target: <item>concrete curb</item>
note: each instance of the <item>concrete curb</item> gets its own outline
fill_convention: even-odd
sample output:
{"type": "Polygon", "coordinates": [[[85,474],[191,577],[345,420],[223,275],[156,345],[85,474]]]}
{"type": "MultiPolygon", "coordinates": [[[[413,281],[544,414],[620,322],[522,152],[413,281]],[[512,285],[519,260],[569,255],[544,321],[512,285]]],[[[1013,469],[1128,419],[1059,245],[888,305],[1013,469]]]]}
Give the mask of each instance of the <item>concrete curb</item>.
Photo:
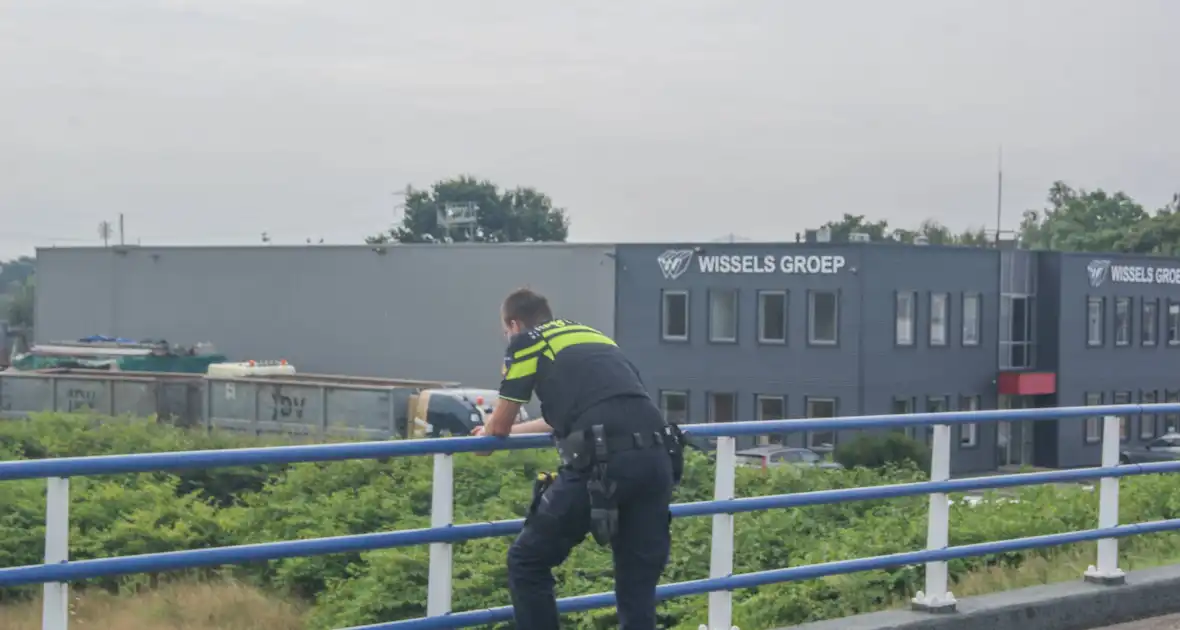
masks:
{"type": "Polygon", "coordinates": [[[885,611],[794,626],[786,630],[996,630],[1008,629],[1031,630],[1090,630],[1116,624],[1180,612],[1180,564],[1128,573],[1126,585],[1106,586],[1087,583],[1082,580],[1028,588],[959,600],[957,613],[943,614],[918,613],[905,610],[885,611]]]}

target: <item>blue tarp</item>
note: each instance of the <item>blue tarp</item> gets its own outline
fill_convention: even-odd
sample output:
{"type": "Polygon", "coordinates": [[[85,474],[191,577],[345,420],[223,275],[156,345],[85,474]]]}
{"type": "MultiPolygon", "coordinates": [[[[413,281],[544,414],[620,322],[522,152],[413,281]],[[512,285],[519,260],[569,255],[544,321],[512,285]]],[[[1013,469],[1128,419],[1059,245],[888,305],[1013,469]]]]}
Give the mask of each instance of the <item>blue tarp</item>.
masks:
{"type": "Polygon", "coordinates": [[[93,335],[79,339],[79,342],[92,343],[98,342],[129,343],[137,343],[131,339],[113,337],[101,335],[93,335]]]}

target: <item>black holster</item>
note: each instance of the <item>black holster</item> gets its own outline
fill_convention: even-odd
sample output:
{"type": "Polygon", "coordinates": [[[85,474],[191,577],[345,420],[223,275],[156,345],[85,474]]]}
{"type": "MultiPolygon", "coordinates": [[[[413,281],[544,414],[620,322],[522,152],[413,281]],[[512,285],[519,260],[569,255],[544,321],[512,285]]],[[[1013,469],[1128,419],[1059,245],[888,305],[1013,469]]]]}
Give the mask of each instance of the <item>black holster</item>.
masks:
{"type": "Polygon", "coordinates": [[[663,442],[671,460],[674,484],[679,485],[682,479],[684,467],[684,436],[678,425],[674,424],[667,424],[664,430],[665,438],[663,442]]]}
{"type": "Polygon", "coordinates": [[[533,497],[525,519],[527,525],[539,506],[544,494],[554,482],[554,476],[547,472],[542,472],[538,474],[533,487],[533,497]]]}
{"type": "Polygon", "coordinates": [[[594,456],[587,485],[589,493],[591,512],[591,532],[596,542],[601,546],[609,546],[618,529],[618,515],[616,491],[618,484],[607,477],[607,462],[608,451],[604,428],[602,425],[596,425],[591,428],[594,446],[594,456]]]}

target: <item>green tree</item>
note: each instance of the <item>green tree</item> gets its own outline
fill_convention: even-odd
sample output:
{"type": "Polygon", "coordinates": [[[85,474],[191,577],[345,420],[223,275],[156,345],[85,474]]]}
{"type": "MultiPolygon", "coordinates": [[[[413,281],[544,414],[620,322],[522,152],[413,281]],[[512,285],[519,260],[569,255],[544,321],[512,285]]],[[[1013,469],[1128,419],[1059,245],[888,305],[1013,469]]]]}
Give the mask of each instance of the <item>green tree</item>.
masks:
{"type": "Polygon", "coordinates": [[[549,197],[533,188],[521,187],[503,191],[492,182],[465,175],[437,182],[426,191],[407,187],[405,192],[404,211],[401,223],[384,233],[366,238],[368,244],[395,243],[445,242],[448,238],[458,241],[504,242],[537,241],[564,241],[568,238],[569,220],[565,209],[555,207],[549,197]],[[472,202],[477,206],[477,220],[473,230],[447,229],[439,223],[439,214],[448,204],[472,202]]]}
{"type": "Polygon", "coordinates": [[[34,276],[28,276],[13,292],[7,306],[7,322],[14,327],[30,328],[33,324],[35,288],[35,280],[34,276]]]}
{"type": "Polygon", "coordinates": [[[1173,196],[1172,200],[1152,216],[1140,222],[1120,240],[1121,251],[1170,256],[1180,256],[1180,192],[1173,196]]]}
{"type": "Polygon", "coordinates": [[[918,236],[923,236],[928,244],[941,245],[990,246],[991,240],[983,228],[971,228],[961,233],[957,234],[936,220],[928,219],[922,221],[916,229],[891,228],[886,220],[874,221],[866,219],[865,215],[854,215],[845,213],[840,221],[829,221],[821,227],[829,230],[833,242],[847,241],[850,234],[854,232],[867,233],[872,241],[891,240],[902,243],[913,243],[918,236]]]}
{"type": "Polygon", "coordinates": [[[16,259],[0,263],[0,294],[6,293],[16,290],[28,278],[33,275],[35,268],[35,260],[31,257],[23,256],[16,259]]]}
{"type": "Polygon", "coordinates": [[[1041,210],[1029,210],[1024,213],[1019,232],[1021,246],[1028,249],[1104,252],[1128,252],[1153,245],[1151,238],[1134,236],[1150,226],[1151,218],[1142,206],[1121,191],[1112,194],[1100,189],[1089,191],[1072,188],[1060,180],[1051,186],[1048,196],[1049,206],[1041,210]]]}

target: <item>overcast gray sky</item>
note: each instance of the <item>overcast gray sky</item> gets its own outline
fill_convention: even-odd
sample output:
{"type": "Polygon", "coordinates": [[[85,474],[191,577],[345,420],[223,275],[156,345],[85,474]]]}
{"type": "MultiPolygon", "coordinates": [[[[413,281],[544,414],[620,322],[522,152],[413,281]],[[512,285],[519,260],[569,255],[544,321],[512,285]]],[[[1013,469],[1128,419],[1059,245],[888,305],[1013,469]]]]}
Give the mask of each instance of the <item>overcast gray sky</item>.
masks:
{"type": "Polygon", "coordinates": [[[790,239],[796,231],[852,211],[910,224],[932,216],[954,227],[994,222],[997,146],[1004,144],[1006,228],[1015,226],[1020,209],[1040,206],[1054,178],[1087,188],[1123,189],[1153,210],[1180,188],[1180,2],[1173,0],[565,0],[0,0],[0,259],[31,251],[34,246],[98,243],[96,224],[125,213],[129,238],[145,243],[253,243],[265,229],[279,242],[356,242],[390,223],[395,190],[462,173],[541,188],[572,214],[571,241],[708,240],[731,232],[761,240],[790,239]]]}

